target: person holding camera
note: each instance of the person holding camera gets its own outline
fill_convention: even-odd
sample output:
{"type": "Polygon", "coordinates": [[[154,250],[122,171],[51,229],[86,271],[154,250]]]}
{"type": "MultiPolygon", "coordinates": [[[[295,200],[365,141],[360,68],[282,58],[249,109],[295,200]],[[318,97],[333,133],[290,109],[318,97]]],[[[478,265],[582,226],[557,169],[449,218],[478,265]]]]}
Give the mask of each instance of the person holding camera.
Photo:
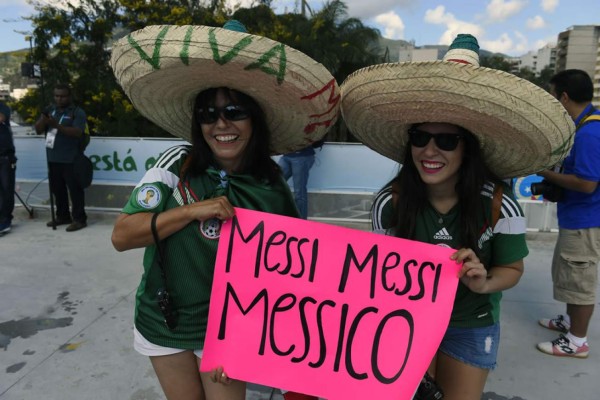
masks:
{"type": "Polygon", "coordinates": [[[417,391],[414,399],[480,400],[490,371],[496,366],[500,335],[500,311],[502,292],[516,285],[522,276],[528,250],[525,238],[526,220],[514,194],[502,179],[534,173],[560,161],[567,154],[559,150],[570,140],[574,126],[566,111],[546,91],[527,81],[510,74],[479,66],[479,45],[473,35],[461,34],[456,37],[442,61],[383,64],[362,69],[350,75],[341,86],[343,116],[351,132],[373,150],[402,164],[399,174],[376,195],[372,208],[373,230],[378,233],[455,249],[450,257],[455,263],[459,281],[449,322],[437,350],[423,351],[423,357],[432,357],[428,372],[434,381],[426,378],[417,391]],[[544,143],[535,148],[531,143],[544,143]]]}
{"type": "MultiPolygon", "coordinates": [[[[204,349],[210,299],[218,245],[222,224],[234,216],[237,207],[299,218],[290,189],[282,177],[280,169],[270,156],[299,149],[322,138],[326,134],[327,126],[314,126],[314,115],[330,109],[334,121],[339,107],[328,103],[328,96],[316,96],[310,102],[302,99],[336,81],[325,68],[304,54],[269,39],[248,34],[244,26],[238,21],[228,21],[223,28],[203,26],[150,26],[132,33],[112,46],[111,64],[117,80],[140,113],[170,133],[189,142],[166,150],[135,188],[114,225],[112,243],[118,251],[145,247],[143,276],[137,293],[134,326],[134,349],[149,357],[167,399],[244,400],[246,383],[229,377],[226,365],[207,372],[198,372],[204,349]],[[282,74],[269,68],[248,67],[261,63],[261,55],[269,53],[276,46],[286,53],[287,65],[282,74]],[[158,38],[163,41],[159,51],[155,44],[158,38]],[[142,54],[154,54],[153,59],[142,58],[142,54]],[[228,46],[238,43],[232,51],[228,46]],[[187,49],[184,58],[181,49],[187,49]]],[[[331,89],[338,94],[335,83],[331,89]]]]}
{"type": "Polygon", "coordinates": [[[554,341],[538,343],[537,348],[548,355],[585,358],[589,355],[587,332],[596,301],[598,266],[600,259],[600,163],[600,112],[591,103],[593,95],[593,83],[586,71],[571,69],[556,73],[550,81],[551,93],[564,106],[576,125],[576,132],[573,145],[568,156],[562,164],[562,172],[547,170],[537,173],[543,177],[547,187],[551,185],[561,189],[561,195],[556,197],[559,232],[552,263],[553,296],[555,300],[566,303],[566,313],[552,318],[539,319],[539,324],[549,329],[562,332],[554,341]]]}
{"type": "Polygon", "coordinates": [[[16,173],[16,160],[14,143],[10,123],[11,109],[2,101],[0,101],[0,235],[7,233],[11,230],[14,206],[14,196],[16,173]]]}
{"type": "Polygon", "coordinates": [[[55,104],[44,111],[34,125],[37,133],[46,135],[46,151],[47,155],[50,190],[56,201],[56,219],[48,222],[47,226],[53,228],[60,225],[69,224],[66,229],[67,232],[77,231],[87,226],[87,216],[85,212],[85,197],[84,188],[77,180],[74,165],[76,157],[81,152],[83,137],[86,127],[86,113],[79,107],[74,105],[72,101],[72,92],[70,86],[63,84],[56,84],[53,92],[55,104]],[[69,210],[69,196],[71,203],[71,214],[69,210]]]}

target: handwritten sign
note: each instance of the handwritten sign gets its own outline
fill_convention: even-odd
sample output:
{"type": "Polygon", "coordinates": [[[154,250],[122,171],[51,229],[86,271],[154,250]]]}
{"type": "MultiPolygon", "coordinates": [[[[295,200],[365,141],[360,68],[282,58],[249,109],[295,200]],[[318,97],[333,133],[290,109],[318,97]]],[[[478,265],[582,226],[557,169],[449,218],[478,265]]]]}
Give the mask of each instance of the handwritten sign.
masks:
{"type": "Polygon", "coordinates": [[[452,249],[324,224],[237,208],[235,217],[223,225],[216,262],[207,333],[201,370],[208,371],[221,365],[232,378],[331,399],[410,399],[437,349],[448,323],[456,289],[458,265],[449,259],[452,249]]]}

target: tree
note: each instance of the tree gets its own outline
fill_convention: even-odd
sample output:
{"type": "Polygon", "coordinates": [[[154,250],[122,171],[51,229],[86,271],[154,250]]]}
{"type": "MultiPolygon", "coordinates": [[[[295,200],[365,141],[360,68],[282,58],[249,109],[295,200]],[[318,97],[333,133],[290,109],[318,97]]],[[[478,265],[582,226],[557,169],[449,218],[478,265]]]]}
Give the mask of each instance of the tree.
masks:
{"type": "Polygon", "coordinates": [[[480,62],[480,66],[495,69],[507,72],[511,71],[512,67],[511,63],[506,60],[503,56],[497,55],[492,55],[488,57],[481,57],[480,62]]]}
{"type": "Polygon", "coordinates": [[[318,13],[310,10],[310,16],[293,13],[276,15],[270,7],[271,1],[259,1],[257,6],[249,8],[229,9],[224,0],[79,0],[63,0],[64,6],[50,5],[37,0],[31,0],[37,13],[29,18],[34,26],[34,62],[40,64],[44,73],[44,87],[31,93],[15,105],[16,111],[32,124],[41,110],[51,102],[51,89],[58,82],[70,83],[76,100],[85,110],[96,134],[115,136],[171,136],[140,115],[133,107],[116,81],[109,65],[110,49],[113,40],[151,24],[196,25],[221,26],[232,16],[245,24],[251,33],[268,37],[300,50],[324,65],[340,83],[351,73],[360,68],[382,61],[377,45],[379,36],[378,30],[365,27],[360,20],[347,17],[347,6],[340,0],[328,1],[318,13]]]}
{"type": "Polygon", "coordinates": [[[35,27],[33,34],[35,45],[33,55],[34,62],[41,64],[43,75],[43,86],[17,104],[17,111],[31,123],[36,119],[42,109],[52,102],[52,89],[57,82],[69,83],[73,89],[73,97],[89,116],[88,121],[99,133],[110,132],[110,113],[115,106],[111,100],[110,93],[118,88],[108,63],[109,57],[107,50],[114,28],[120,20],[118,3],[113,0],[82,0],[77,5],[67,1],[60,7],[38,2],[32,2],[37,13],[29,18],[35,27]]]}

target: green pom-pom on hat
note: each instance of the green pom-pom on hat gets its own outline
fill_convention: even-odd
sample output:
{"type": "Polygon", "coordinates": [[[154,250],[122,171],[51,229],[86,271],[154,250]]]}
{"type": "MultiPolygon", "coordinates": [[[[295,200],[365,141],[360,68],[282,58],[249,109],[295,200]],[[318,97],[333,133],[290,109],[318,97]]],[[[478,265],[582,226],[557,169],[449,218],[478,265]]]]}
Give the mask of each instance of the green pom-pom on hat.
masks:
{"type": "Polygon", "coordinates": [[[475,66],[479,66],[479,46],[477,40],[473,35],[467,34],[458,34],[457,36],[449,47],[448,52],[444,55],[443,60],[464,64],[470,64],[475,66]]]}
{"type": "Polygon", "coordinates": [[[245,26],[241,22],[232,19],[228,21],[223,25],[223,29],[227,29],[233,31],[244,33],[248,33],[248,32],[245,26]]]}

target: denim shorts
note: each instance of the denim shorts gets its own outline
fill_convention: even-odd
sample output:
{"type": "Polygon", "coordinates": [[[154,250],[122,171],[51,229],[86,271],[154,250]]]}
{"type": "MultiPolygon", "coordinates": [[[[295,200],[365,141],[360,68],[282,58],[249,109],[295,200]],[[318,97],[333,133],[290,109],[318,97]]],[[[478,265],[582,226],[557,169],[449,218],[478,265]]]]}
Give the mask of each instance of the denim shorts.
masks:
{"type": "Polygon", "coordinates": [[[496,324],[489,326],[477,328],[448,328],[441,342],[439,350],[445,354],[466,364],[483,369],[495,369],[500,335],[500,327],[498,322],[496,324]]]}

